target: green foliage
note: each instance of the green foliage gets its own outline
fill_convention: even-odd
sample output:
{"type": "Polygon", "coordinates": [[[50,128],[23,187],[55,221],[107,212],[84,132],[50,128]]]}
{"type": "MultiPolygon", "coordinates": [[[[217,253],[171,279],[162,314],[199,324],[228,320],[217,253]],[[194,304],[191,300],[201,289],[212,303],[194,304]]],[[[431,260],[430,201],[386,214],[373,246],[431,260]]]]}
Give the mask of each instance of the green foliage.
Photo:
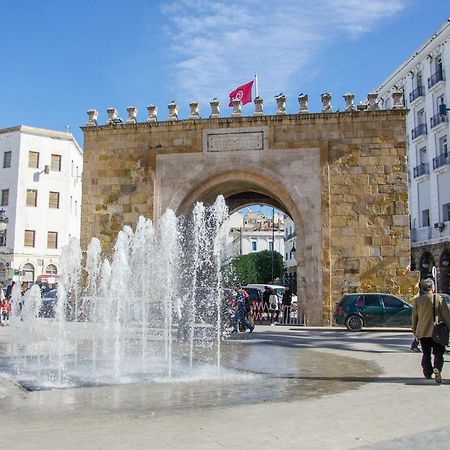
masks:
{"type": "Polygon", "coordinates": [[[273,256],[273,278],[275,279],[281,276],[284,268],[283,257],[280,253],[266,250],[264,251],[252,253],[233,258],[230,262],[222,268],[224,285],[231,286],[239,282],[244,285],[252,283],[269,284],[272,280],[272,254],[273,256]]]}

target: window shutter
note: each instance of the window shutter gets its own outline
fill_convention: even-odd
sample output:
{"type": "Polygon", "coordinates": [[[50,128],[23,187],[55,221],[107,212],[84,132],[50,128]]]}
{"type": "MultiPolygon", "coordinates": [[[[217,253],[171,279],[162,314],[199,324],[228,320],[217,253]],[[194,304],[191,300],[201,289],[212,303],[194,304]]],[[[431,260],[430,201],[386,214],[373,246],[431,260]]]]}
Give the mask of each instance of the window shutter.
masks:
{"type": "Polygon", "coordinates": [[[30,151],[29,154],[29,167],[32,168],[39,168],[39,153],[37,152],[30,151]]]}
{"type": "Polygon", "coordinates": [[[34,247],[35,245],[35,231],[33,230],[25,230],[25,233],[24,246],[29,247],[34,247]]]}
{"type": "Polygon", "coordinates": [[[26,205],[27,206],[37,207],[37,190],[27,190],[26,205]]]}
{"type": "Polygon", "coordinates": [[[51,170],[54,171],[61,171],[61,156],[59,155],[52,154],[51,157],[51,170]]]}
{"type": "Polygon", "coordinates": [[[59,207],[59,192],[49,192],[49,208],[54,208],[58,209],[59,207]]]}
{"type": "Polygon", "coordinates": [[[56,249],[57,247],[58,233],[56,232],[48,232],[47,247],[52,249],[56,249]]]}
{"type": "Polygon", "coordinates": [[[9,189],[3,189],[1,193],[1,206],[8,206],[9,204],[9,189]]]}
{"type": "Polygon", "coordinates": [[[12,153],[11,151],[6,151],[5,153],[4,151],[3,168],[9,168],[11,167],[11,163],[12,153]]]}

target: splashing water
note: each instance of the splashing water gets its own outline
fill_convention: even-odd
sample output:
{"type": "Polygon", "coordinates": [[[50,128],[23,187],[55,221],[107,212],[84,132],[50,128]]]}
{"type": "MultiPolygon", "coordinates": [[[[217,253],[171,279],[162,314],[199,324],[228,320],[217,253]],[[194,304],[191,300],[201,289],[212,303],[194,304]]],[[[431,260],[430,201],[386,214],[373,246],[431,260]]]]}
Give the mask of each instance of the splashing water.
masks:
{"type": "Polygon", "coordinates": [[[102,257],[100,241],[94,237],[88,247],[84,267],[82,263],[82,252],[76,239],[71,239],[68,246],[63,248],[61,258],[61,273],[54,319],[40,318],[41,298],[39,288],[34,285],[22,298],[18,284],[12,292],[10,364],[2,368],[5,375],[30,388],[44,388],[138,382],[187,378],[194,379],[220,375],[220,344],[224,330],[222,287],[220,268],[227,232],[228,211],[224,199],[221,195],[212,206],[196,204],[190,219],[182,221],[169,209],[156,225],[141,216],[134,231],[127,225],[119,232],[111,260],[102,257]]]}

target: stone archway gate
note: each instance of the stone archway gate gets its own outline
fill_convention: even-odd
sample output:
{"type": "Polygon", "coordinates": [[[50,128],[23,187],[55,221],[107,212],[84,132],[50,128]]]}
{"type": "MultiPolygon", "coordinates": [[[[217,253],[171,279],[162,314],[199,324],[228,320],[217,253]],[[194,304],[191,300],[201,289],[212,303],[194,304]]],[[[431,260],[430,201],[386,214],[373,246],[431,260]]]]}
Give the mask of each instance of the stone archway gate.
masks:
{"type": "Polygon", "coordinates": [[[212,202],[219,193],[230,199],[240,193],[253,193],[270,199],[293,218],[297,228],[298,296],[310,325],[330,324],[335,305],[345,291],[378,291],[395,293],[407,298],[414,295],[415,276],[409,272],[410,252],[405,131],[405,109],[382,111],[354,111],[350,112],[200,119],[85,126],[82,221],[81,237],[84,250],[92,236],[99,237],[105,249],[111,248],[117,233],[124,224],[136,225],[139,214],[157,219],[167,207],[179,213],[188,213],[196,201],[212,202]]]}

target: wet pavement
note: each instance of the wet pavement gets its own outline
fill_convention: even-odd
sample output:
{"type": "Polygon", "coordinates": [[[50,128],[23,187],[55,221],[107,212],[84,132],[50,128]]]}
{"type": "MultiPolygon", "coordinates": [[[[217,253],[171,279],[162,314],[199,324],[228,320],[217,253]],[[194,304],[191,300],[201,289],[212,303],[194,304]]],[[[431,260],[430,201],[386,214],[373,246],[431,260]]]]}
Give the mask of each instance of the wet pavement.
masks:
{"type": "MultiPolygon", "coordinates": [[[[441,387],[421,377],[419,355],[409,352],[411,334],[402,330],[373,330],[361,333],[350,333],[342,329],[316,328],[257,327],[256,333],[235,335],[223,344],[222,361],[225,368],[222,378],[198,381],[166,382],[28,392],[6,381],[0,381],[0,420],[3,438],[0,442],[0,448],[114,448],[197,449],[233,448],[237,445],[247,448],[371,448],[449,448],[440,444],[450,439],[450,400],[450,383],[446,379],[441,387]],[[432,403],[442,411],[439,417],[423,417],[422,411],[432,403]],[[415,424],[421,423],[423,434],[415,428],[415,424]]],[[[7,338],[8,330],[0,329],[0,349],[7,338]]],[[[446,354],[447,365],[450,359],[446,354]]]]}

